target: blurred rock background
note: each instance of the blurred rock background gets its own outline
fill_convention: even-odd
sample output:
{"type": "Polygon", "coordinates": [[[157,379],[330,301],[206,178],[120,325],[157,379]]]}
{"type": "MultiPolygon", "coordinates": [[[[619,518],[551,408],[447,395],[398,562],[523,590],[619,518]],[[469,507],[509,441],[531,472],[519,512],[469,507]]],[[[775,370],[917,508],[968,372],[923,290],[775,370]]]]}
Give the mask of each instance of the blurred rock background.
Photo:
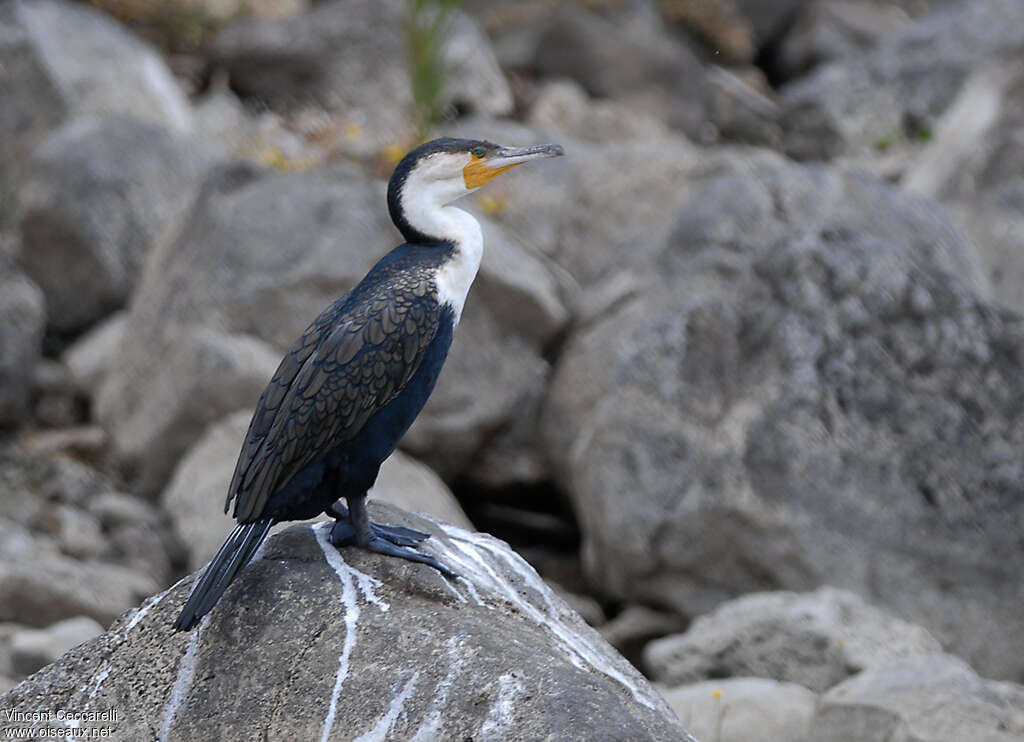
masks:
{"type": "Polygon", "coordinates": [[[464,203],[483,222],[486,252],[446,368],[428,406],[382,473],[374,497],[498,535],[523,554],[555,590],[660,687],[682,721],[703,740],[961,739],[1007,741],[1024,737],[1024,141],[1024,4],[1017,0],[533,0],[514,3],[407,0],[8,0],[0,5],[0,692],[208,560],[231,525],[220,509],[252,406],[288,344],[323,306],[353,285],[398,239],[383,201],[390,168],[423,137],[465,135],[511,144],[559,141],[569,156],[507,175],[464,203]]]}

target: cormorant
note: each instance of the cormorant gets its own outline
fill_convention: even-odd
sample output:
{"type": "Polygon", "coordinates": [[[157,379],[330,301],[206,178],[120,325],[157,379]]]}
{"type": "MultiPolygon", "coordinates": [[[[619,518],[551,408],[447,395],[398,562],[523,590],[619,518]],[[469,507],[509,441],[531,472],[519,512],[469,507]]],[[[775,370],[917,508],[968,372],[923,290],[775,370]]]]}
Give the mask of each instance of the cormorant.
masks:
{"type": "Polygon", "coordinates": [[[336,519],[329,538],[336,547],[355,543],[364,549],[427,564],[449,577],[455,574],[431,556],[409,549],[430,535],[404,527],[371,523],[365,502],[383,461],[390,455],[429,397],[447,355],[466,297],[481,260],[483,242],[480,224],[468,213],[449,204],[511,168],[528,161],[564,154],[561,146],[550,144],[511,149],[485,141],[441,138],[412,150],[397,166],[389,182],[387,200],[390,216],[406,241],[384,256],[354,288],[326,308],[291,347],[257,403],[228,491],[225,513],[233,500],[237,524],[194,587],[176,623],[177,630],[189,630],[207,613],[254,554],[276,522],[313,518],[323,511],[336,519]]]}

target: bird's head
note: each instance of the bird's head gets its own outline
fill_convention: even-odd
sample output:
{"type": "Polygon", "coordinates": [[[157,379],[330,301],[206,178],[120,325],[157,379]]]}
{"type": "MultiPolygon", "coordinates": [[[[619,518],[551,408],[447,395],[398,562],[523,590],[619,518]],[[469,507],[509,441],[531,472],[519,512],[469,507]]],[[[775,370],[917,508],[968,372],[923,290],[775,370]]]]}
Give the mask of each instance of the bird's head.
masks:
{"type": "Polygon", "coordinates": [[[506,147],[482,140],[443,138],[428,142],[408,153],[397,166],[389,182],[388,201],[392,219],[410,241],[416,237],[415,225],[431,211],[439,209],[455,200],[476,190],[497,176],[523,163],[564,154],[563,148],[556,144],[544,144],[518,148],[506,147]]]}

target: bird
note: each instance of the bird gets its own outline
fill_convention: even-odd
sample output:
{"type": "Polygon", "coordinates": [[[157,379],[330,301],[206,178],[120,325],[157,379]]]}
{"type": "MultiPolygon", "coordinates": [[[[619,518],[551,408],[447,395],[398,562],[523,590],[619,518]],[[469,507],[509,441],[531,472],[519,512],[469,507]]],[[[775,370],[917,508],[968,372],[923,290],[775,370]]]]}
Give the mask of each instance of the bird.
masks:
{"type": "Polygon", "coordinates": [[[327,539],[335,548],[354,544],[369,551],[429,565],[450,579],[457,575],[434,557],[412,549],[430,535],[401,526],[370,522],[365,500],[385,459],[391,454],[430,396],[449,350],[468,293],[482,260],[483,236],[479,222],[466,211],[450,204],[520,164],[565,154],[560,144],[545,144],[514,148],[474,139],[438,138],[413,149],[395,167],[386,192],[389,215],[405,241],[383,256],[358,284],[322,311],[292,345],[257,402],[228,490],[224,511],[231,509],[237,524],[192,589],[174,628],[188,632],[207,614],[254,555],[275,523],[312,518],[324,513],[335,519],[327,539]]]}

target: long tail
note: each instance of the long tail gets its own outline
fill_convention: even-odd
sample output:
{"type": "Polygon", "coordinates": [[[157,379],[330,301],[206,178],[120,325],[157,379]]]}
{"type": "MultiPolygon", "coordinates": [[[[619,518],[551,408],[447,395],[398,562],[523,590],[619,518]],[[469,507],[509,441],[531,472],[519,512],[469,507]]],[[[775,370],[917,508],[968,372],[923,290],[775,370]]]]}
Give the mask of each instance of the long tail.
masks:
{"type": "Polygon", "coordinates": [[[266,537],[274,522],[271,518],[238,525],[227,538],[192,591],[175,625],[177,631],[188,631],[205,615],[209,612],[241,569],[247,564],[266,537]]]}

